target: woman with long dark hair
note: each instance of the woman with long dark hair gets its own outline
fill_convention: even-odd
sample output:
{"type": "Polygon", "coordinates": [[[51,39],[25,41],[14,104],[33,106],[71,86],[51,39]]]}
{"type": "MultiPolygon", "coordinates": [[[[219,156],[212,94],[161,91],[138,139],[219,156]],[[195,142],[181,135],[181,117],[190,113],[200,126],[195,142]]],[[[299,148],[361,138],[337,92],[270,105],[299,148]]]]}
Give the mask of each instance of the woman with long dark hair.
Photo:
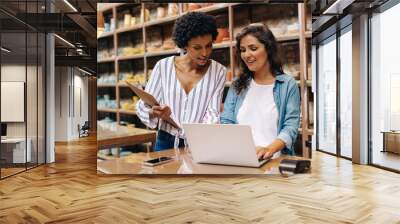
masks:
{"type": "Polygon", "coordinates": [[[261,24],[253,24],[244,28],[236,37],[236,49],[242,71],[238,78],[233,83],[229,90],[224,105],[224,110],[221,116],[221,123],[250,125],[256,146],[257,154],[259,158],[268,158],[281,153],[294,155],[293,145],[296,139],[298,133],[300,112],[300,98],[298,86],[295,80],[290,76],[284,73],[282,69],[282,65],[279,59],[277,42],[273,34],[268,28],[261,24]]]}

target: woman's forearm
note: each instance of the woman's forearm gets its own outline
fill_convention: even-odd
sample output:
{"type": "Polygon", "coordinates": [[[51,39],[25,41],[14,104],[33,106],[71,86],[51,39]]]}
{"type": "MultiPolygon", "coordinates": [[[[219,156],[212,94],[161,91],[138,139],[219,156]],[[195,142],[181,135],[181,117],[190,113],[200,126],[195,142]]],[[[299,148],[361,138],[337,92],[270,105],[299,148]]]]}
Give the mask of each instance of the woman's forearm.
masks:
{"type": "Polygon", "coordinates": [[[267,149],[268,150],[272,152],[273,153],[275,153],[285,148],[286,145],[285,142],[280,139],[275,139],[271,144],[266,147],[267,149]]]}

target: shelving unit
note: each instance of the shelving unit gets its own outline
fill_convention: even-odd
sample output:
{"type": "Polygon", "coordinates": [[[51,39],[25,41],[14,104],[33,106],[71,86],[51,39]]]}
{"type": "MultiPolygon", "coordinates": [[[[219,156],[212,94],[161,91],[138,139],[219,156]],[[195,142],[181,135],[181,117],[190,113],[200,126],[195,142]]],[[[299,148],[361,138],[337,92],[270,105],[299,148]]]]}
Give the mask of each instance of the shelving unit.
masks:
{"type": "MultiPolygon", "coordinates": [[[[236,58],[235,46],[236,42],[234,38],[239,30],[250,23],[261,22],[268,24],[272,31],[276,33],[276,37],[281,47],[281,52],[284,52],[284,69],[290,69],[287,73],[293,75],[298,81],[300,87],[302,103],[301,108],[302,112],[300,132],[302,148],[296,151],[306,157],[310,157],[310,150],[306,146],[306,141],[311,140],[313,124],[309,119],[313,117],[312,112],[309,108],[312,104],[311,83],[311,24],[311,15],[307,16],[308,7],[304,3],[294,4],[269,4],[259,3],[255,4],[231,3],[153,3],[130,4],[126,3],[113,5],[100,12],[106,19],[107,24],[113,19],[113,24],[108,25],[115,28],[98,36],[98,41],[106,42],[110,49],[109,58],[99,58],[98,63],[110,63],[114,64],[114,70],[107,72],[115,75],[116,83],[99,83],[98,88],[114,88],[116,98],[117,108],[111,111],[99,110],[100,113],[115,113],[116,122],[121,122],[121,115],[131,115],[135,116],[135,112],[121,109],[120,101],[122,100],[120,95],[126,85],[121,82],[121,63],[128,62],[134,64],[144,64],[140,66],[135,66],[135,74],[143,74],[148,81],[151,70],[158,60],[173,55],[181,55],[181,50],[172,46],[170,37],[174,21],[189,10],[208,13],[216,17],[218,28],[228,30],[227,36],[212,46],[214,50],[211,58],[226,66],[228,70],[226,88],[230,86],[233,78],[239,74],[238,64],[236,58]],[[126,54],[126,50],[120,46],[120,41],[123,35],[127,38],[134,38],[135,45],[129,45],[131,52],[139,52],[142,47],[144,49],[139,54],[126,54]],[[131,25],[127,26],[130,17],[131,25]],[[169,16],[168,12],[176,12],[169,16]],[[154,37],[159,35],[159,39],[154,37]]],[[[99,71],[100,78],[103,71],[99,71]]]]}

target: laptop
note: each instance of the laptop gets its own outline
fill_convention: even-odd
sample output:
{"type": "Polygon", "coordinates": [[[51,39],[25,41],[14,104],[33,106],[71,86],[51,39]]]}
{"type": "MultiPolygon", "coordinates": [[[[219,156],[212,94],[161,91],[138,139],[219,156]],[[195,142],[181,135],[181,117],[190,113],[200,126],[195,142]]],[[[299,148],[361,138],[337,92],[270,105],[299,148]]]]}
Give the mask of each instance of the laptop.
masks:
{"type": "Polygon", "coordinates": [[[256,167],[260,167],[270,160],[270,159],[259,160],[257,156],[256,149],[252,135],[251,127],[247,125],[227,124],[183,124],[184,131],[194,162],[199,163],[239,166],[256,167]]]}

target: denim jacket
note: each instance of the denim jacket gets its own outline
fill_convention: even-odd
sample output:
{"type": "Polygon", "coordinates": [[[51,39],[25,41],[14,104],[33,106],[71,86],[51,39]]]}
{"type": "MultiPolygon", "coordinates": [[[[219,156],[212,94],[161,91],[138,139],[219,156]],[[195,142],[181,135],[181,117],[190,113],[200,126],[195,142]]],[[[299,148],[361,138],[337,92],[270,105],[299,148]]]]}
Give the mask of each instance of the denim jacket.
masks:
{"type": "MultiPolygon", "coordinates": [[[[281,74],[276,76],[275,84],[273,90],[274,99],[278,113],[278,119],[277,128],[278,134],[277,138],[281,139],[286,144],[285,148],[281,150],[282,153],[287,154],[294,155],[293,145],[297,137],[300,120],[300,95],[298,86],[296,82],[291,76],[285,74],[281,74]]],[[[224,109],[220,121],[224,124],[237,124],[237,115],[240,108],[247,93],[248,88],[242,90],[240,94],[238,95],[234,86],[231,86],[228,92],[224,105],[224,109]]]]}

